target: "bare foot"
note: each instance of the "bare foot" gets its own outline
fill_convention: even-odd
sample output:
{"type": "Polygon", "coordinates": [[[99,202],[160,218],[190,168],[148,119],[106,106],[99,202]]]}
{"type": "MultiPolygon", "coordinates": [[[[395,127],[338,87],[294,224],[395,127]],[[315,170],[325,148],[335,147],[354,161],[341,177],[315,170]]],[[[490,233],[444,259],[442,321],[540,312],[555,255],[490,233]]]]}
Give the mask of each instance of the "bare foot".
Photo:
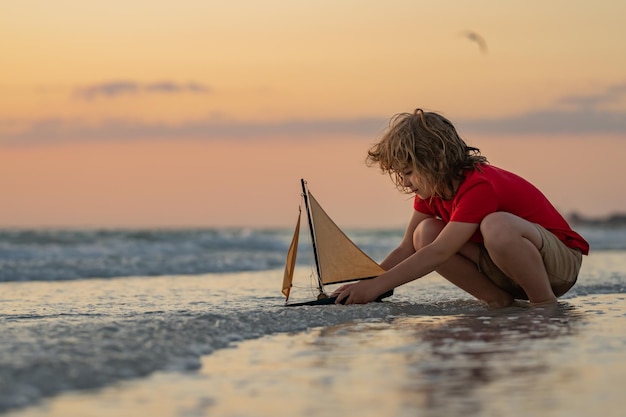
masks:
{"type": "Polygon", "coordinates": [[[510,297],[500,299],[498,300],[490,301],[486,301],[487,304],[490,309],[498,309],[508,307],[514,304],[515,300],[512,297],[508,296],[510,297]]]}
{"type": "Polygon", "coordinates": [[[531,302],[530,305],[532,307],[545,307],[554,306],[558,304],[558,301],[556,297],[555,298],[543,301],[537,302],[531,302]]]}

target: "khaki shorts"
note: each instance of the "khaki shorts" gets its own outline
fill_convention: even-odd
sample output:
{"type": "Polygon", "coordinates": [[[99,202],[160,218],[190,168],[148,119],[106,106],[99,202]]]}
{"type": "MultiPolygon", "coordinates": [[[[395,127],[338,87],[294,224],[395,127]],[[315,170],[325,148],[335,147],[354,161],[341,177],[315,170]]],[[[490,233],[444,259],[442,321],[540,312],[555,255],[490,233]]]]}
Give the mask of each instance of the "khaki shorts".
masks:
{"type": "MultiPolygon", "coordinates": [[[[576,282],[582,262],[582,255],[580,251],[576,249],[569,248],[554,235],[540,225],[535,224],[542,238],[543,245],[540,251],[554,294],[558,297],[566,293],[576,282]]],[[[511,294],[514,298],[527,300],[528,297],[522,288],[496,266],[483,246],[480,253],[479,260],[479,270],[482,272],[499,287],[511,294]]]]}

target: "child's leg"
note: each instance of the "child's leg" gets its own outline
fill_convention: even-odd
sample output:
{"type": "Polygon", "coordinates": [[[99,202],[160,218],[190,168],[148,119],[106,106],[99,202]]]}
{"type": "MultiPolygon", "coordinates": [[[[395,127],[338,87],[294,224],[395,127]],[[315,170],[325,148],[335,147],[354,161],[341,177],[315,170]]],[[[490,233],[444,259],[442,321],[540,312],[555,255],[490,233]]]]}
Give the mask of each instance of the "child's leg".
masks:
{"type": "MultiPolygon", "coordinates": [[[[462,249],[460,253],[453,256],[447,261],[436,269],[436,272],[458,287],[469,293],[478,299],[486,303],[491,307],[498,308],[510,305],[513,301],[513,297],[493,283],[492,281],[479,271],[477,266],[480,249],[477,244],[467,243],[462,249]]],[[[426,219],[419,224],[414,233],[413,238],[413,242],[416,251],[432,242],[439,234],[445,225],[441,220],[433,219],[426,219]]]]}
{"type": "Polygon", "coordinates": [[[500,270],[523,289],[532,304],[553,303],[557,300],[549,282],[549,278],[540,253],[542,245],[542,238],[537,228],[534,224],[512,214],[504,212],[496,212],[487,216],[481,224],[480,229],[484,239],[485,246],[490,257],[500,270]]]}

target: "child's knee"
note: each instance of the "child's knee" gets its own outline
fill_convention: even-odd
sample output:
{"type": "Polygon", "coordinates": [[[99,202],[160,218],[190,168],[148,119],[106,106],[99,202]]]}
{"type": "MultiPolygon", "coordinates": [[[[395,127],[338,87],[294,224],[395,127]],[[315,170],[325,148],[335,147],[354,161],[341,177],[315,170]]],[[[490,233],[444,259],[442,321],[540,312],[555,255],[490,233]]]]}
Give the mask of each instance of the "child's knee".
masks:
{"type": "Polygon", "coordinates": [[[483,237],[485,246],[489,248],[490,247],[499,246],[505,243],[515,235],[511,229],[512,222],[511,222],[513,215],[505,212],[495,212],[486,216],[480,224],[480,231],[483,237]]]}
{"type": "Polygon", "coordinates": [[[413,234],[413,244],[416,251],[423,247],[429,244],[435,240],[445,225],[443,221],[434,218],[430,218],[424,220],[419,223],[415,230],[413,234]]]}
{"type": "Polygon", "coordinates": [[[502,212],[494,212],[487,215],[483,219],[480,224],[480,230],[483,235],[492,233],[502,229],[502,227],[506,227],[509,222],[511,217],[510,213],[502,212]]]}
{"type": "Polygon", "coordinates": [[[506,249],[511,245],[517,243],[521,237],[530,242],[539,249],[542,245],[542,239],[536,225],[513,214],[506,212],[495,212],[485,216],[480,225],[480,231],[483,237],[485,246],[489,251],[502,249],[506,249]]]}

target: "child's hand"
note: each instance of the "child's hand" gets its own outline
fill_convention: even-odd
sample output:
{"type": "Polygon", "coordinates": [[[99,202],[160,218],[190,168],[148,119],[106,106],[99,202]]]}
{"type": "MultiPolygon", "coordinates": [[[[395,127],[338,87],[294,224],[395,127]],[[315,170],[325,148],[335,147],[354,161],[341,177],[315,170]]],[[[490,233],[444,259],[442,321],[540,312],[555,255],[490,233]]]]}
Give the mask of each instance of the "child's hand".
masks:
{"type": "Polygon", "coordinates": [[[364,304],[375,300],[377,296],[374,286],[372,282],[362,281],[357,283],[345,285],[333,292],[332,296],[337,296],[335,303],[338,304],[364,304]],[[345,300],[345,302],[341,301],[345,300]]]}
{"type": "Polygon", "coordinates": [[[329,296],[334,297],[336,297],[337,296],[347,288],[353,285],[355,285],[355,283],[351,284],[345,284],[338,288],[334,290],[334,292],[329,296]]]}

